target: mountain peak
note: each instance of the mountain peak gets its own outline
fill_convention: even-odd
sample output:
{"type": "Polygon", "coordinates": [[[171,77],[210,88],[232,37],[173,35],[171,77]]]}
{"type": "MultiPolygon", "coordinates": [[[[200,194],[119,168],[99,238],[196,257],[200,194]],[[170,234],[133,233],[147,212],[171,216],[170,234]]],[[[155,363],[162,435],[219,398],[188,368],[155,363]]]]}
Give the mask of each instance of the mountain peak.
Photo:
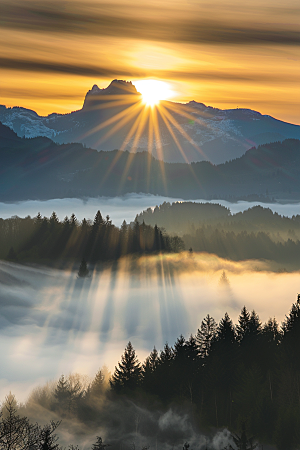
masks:
{"type": "MultiPolygon", "coordinates": [[[[100,89],[95,83],[92,88],[92,89],[87,92],[84,102],[83,108],[87,109],[86,108],[93,104],[97,101],[98,102],[104,101],[103,96],[112,95],[139,95],[134,85],[129,81],[114,79],[106,88],[100,89]]],[[[107,98],[104,100],[107,101],[107,98]]]]}

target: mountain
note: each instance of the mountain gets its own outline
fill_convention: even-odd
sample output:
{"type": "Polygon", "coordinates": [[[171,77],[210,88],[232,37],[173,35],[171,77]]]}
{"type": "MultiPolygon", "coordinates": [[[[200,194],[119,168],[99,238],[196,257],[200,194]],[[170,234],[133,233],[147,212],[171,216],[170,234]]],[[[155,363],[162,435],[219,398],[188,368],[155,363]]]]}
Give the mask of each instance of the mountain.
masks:
{"type": "Polygon", "coordinates": [[[300,126],[283,122],[249,109],[236,109],[222,110],[192,101],[186,104],[162,101],[161,106],[154,111],[154,121],[157,125],[153,131],[150,125],[149,114],[144,117],[145,107],[140,104],[141,97],[132,83],[120,80],[113,80],[107,88],[101,89],[96,85],[86,94],[82,109],[66,114],[51,114],[46,117],[39,116],[36,112],[20,107],[7,108],[0,104],[0,121],[12,129],[21,137],[33,137],[42,136],[47,137],[58,143],[79,142],[89,147],[106,151],[117,149],[140,151],[148,151],[149,142],[153,142],[152,155],[167,162],[196,162],[206,160],[218,165],[242,155],[251,147],[288,138],[300,139],[300,126]],[[145,128],[139,127],[143,123],[145,128]]]}
{"type": "Polygon", "coordinates": [[[248,150],[243,156],[232,161],[217,166],[205,161],[190,164],[182,163],[164,163],[145,152],[131,153],[127,151],[99,151],[84,147],[81,143],[64,144],[60,145],[45,137],[29,138],[20,138],[10,129],[0,123],[0,201],[7,201],[75,197],[79,198],[91,196],[117,196],[132,192],[153,194],[188,199],[207,198],[205,199],[218,198],[237,200],[251,196],[255,200],[268,196],[278,198],[300,200],[300,140],[289,139],[282,142],[271,143],[248,150]]]}

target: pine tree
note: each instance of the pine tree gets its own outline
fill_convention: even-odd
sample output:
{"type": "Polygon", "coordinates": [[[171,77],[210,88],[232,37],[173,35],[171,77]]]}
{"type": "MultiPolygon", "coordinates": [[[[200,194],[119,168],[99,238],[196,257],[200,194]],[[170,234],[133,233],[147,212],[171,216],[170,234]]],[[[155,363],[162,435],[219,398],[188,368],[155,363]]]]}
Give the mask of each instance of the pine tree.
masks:
{"type": "Polygon", "coordinates": [[[104,221],[101,213],[100,210],[98,210],[95,216],[93,224],[93,228],[95,229],[104,224],[104,221]]]}
{"type": "Polygon", "coordinates": [[[38,425],[30,423],[27,417],[20,417],[17,413],[17,403],[14,396],[10,393],[6,398],[3,407],[3,416],[0,422],[0,446],[1,450],[18,450],[37,449],[40,437],[40,429],[38,425]]]}
{"type": "Polygon", "coordinates": [[[89,271],[88,269],[86,260],[83,257],[78,271],[78,277],[83,278],[88,276],[89,275],[89,271]]]}
{"type": "Polygon", "coordinates": [[[227,344],[234,343],[236,340],[236,334],[234,325],[227,312],[226,312],[223,319],[222,318],[217,329],[217,333],[216,340],[219,342],[223,342],[227,344]]]}
{"type": "Polygon", "coordinates": [[[94,379],[91,385],[90,390],[91,394],[96,396],[100,396],[103,392],[104,388],[104,376],[102,370],[100,369],[96,374],[94,379]]]}
{"type": "Polygon", "coordinates": [[[58,442],[57,444],[58,438],[58,436],[54,433],[57,428],[60,424],[62,422],[58,421],[58,422],[51,421],[50,424],[46,424],[41,430],[40,433],[39,446],[39,450],[57,450],[60,448],[58,442]]]}
{"type": "Polygon", "coordinates": [[[121,357],[121,362],[118,363],[118,367],[115,367],[115,371],[111,378],[110,383],[113,389],[117,390],[124,389],[135,389],[138,385],[140,381],[141,377],[141,366],[136,356],[135,351],[130,341],[129,342],[126,347],[124,353],[121,357]]]}
{"type": "Polygon", "coordinates": [[[59,220],[57,215],[55,211],[54,210],[50,217],[50,224],[52,229],[56,227],[59,223],[59,220]]]}
{"type": "Polygon", "coordinates": [[[253,450],[258,447],[256,446],[259,444],[254,444],[253,442],[253,438],[247,438],[245,426],[245,423],[243,423],[242,426],[242,431],[241,436],[239,436],[235,434],[232,436],[235,444],[238,450],[253,450]]]}
{"type": "Polygon", "coordinates": [[[154,372],[158,365],[158,353],[155,347],[154,345],[154,347],[150,354],[146,359],[144,364],[143,365],[143,377],[144,375],[144,374],[150,372],[150,373],[154,372]]]}
{"type": "Polygon", "coordinates": [[[250,328],[250,314],[247,309],[245,305],[241,311],[241,313],[238,319],[238,324],[236,328],[237,330],[237,339],[240,343],[246,336],[248,336],[250,328]]]}
{"type": "Polygon", "coordinates": [[[156,370],[158,366],[159,362],[158,352],[157,351],[155,347],[154,347],[149,356],[148,356],[143,364],[142,369],[142,383],[143,387],[146,391],[151,393],[155,393],[156,387],[156,370]]]}
{"type": "Polygon", "coordinates": [[[56,387],[54,391],[54,396],[57,402],[58,406],[58,408],[64,411],[70,411],[71,393],[70,385],[69,381],[65,379],[64,375],[63,374],[59,379],[56,387]]]}
{"type": "Polygon", "coordinates": [[[107,447],[110,445],[108,444],[104,444],[101,437],[97,436],[97,439],[95,444],[93,444],[92,449],[93,450],[104,450],[106,446],[107,447]]]}
{"type": "Polygon", "coordinates": [[[282,325],[283,336],[282,339],[283,348],[288,361],[294,369],[300,370],[299,348],[300,346],[300,303],[298,302],[293,304],[289,314],[286,318],[282,325]]]}
{"type": "Polygon", "coordinates": [[[204,358],[208,356],[210,351],[211,345],[213,340],[216,336],[217,330],[217,325],[214,319],[208,314],[201,323],[200,328],[197,332],[196,337],[196,341],[198,348],[200,358],[204,358]]]}

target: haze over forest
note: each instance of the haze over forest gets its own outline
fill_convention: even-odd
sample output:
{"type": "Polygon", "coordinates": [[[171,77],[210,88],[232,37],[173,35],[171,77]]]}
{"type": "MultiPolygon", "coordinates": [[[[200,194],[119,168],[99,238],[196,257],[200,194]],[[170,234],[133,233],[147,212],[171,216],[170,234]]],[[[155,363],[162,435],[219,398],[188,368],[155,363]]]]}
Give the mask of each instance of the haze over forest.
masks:
{"type": "Polygon", "coordinates": [[[180,1],[80,0],[0,0],[0,404],[0,450],[105,450],[107,445],[116,450],[300,450],[300,287],[300,89],[300,9],[298,0],[255,0],[251,3],[195,0],[180,1]]]}

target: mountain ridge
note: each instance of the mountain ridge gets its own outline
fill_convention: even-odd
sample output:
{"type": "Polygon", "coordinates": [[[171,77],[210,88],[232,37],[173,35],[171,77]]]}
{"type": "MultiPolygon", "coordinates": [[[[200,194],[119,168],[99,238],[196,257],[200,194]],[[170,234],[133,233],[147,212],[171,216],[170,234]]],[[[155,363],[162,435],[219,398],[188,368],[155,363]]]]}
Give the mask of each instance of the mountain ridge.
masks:
{"type": "Polygon", "coordinates": [[[147,121],[137,140],[138,131],[131,132],[136,126],[136,115],[131,115],[140,96],[132,83],[124,80],[113,80],[108,87],[101,89],[95,84],[86,95],[81,109],[65,114],[52,113],[47,116],[39,116],[35,111],[20,107],[7,108],[3,105],[0,106],[0,121],[11,128],[20,136],[30,137],[45,136],[60,144],[64,143],[79,142],[89,147],[106,151],[120,148],[132,151],[147,151],[149,142],[153,141],[152,154],[166,162],[197,162],[207,160],[215,164],[220,164],[240,156],[251,147],[288,138],[300,139],[300,126],[278,120],[268,115],[263,115],[259,112],[244,108],[223,110],[192,101],[185,104],[163,101],[156,114],[160,137],[151,135],[147,121]],[[167,116],[163,117],[163,110],[167,111],[167,116]]]}
{"type": "Polygon", "coordinates": [[[242,199],[248,196],[254,196],[257,201],[266,198],[269,202],[270,197],[300,199],[300,140],[289,139],[284,141],[265,145],[250,149],[240,158],[218,165],[206,161],[191,163],[164,163],[150,155],[146,151],[133,154],[127,151],[114,150],[107,152],[84,147],[81,143],[65,144],[58,144],[45,137],[29,138],[20,138],[8,127],[0,123],[0,201],[9,201],[74,197],[76,198],[106,196],[111,197],[124,195],[130,193],[141,193],[167,196],[186,199],[222,199],[233,200],[242,199]]]}

